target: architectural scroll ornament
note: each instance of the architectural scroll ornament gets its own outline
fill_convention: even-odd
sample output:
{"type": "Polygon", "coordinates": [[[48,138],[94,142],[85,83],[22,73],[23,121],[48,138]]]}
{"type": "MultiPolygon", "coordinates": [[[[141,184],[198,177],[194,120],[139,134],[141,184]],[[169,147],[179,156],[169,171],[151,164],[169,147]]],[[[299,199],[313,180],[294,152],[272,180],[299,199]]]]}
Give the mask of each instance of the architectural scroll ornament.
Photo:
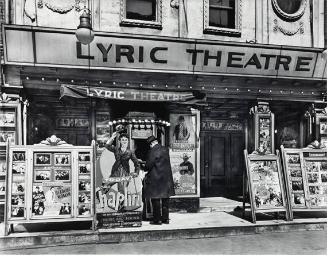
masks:
{"type": "Polygon", "coordinates": [[[34,22],[36,17],[36,5],[38,9],[43,9],[45,5],[48,9],[54,12],[61,14],[65,14],[75,9],[76,12],[80,12],[82,9],[86,4],[86,0],[25,0],[25,2],[24,11],[27,17],[31,19],[32,22],[34,22]]]}
{"type": "Polygon", "coordinates": [[[290,36],[292,36],[298,33],[303,34],[304,34],[304,29],[303,25],[304,25],[302,21],[300,22],[298,28],[291,30],[292,29],[287,29],[278,24],[278,20],[276,19],[274,19],[274,24],[273,31],[276,32],[280,31],[281,32],[285,35],[290,36]]]}

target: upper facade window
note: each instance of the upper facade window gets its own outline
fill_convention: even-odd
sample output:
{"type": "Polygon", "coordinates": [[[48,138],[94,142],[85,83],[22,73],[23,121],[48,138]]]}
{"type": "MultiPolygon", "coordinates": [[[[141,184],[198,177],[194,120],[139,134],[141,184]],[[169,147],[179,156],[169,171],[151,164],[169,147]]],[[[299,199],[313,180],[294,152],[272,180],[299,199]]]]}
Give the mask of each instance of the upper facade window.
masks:
{"type": "Polygon", "coordinates": [[[229,35],[236,36],[240,36],[241,32],[241,0],[204,0],[204,32],[211,33],[216,33],[229,35]]]}
{"type": "Polygon", "coordinates": [[[155,28],[161,29],[162,27],[161,12],[162,14],[162,0],[121,0],[121,25],[130,26],[135,26],[155,28]]]}

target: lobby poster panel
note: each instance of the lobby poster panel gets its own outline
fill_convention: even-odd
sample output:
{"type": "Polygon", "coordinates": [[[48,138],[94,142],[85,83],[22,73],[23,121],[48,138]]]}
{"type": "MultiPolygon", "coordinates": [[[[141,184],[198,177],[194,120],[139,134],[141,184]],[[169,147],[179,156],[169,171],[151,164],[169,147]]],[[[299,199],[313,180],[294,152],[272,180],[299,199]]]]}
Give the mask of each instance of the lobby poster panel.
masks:
{"type": "Polygon", "coordinates": [[[248,181],[250,196],[251,203],[252,217],[254,222],[256,221],[255,216],[255,212],[258,211],[274,212],[275,211],[285,211],[287,212],[286,216],[288,220],[288,209],[285,197],[283,179],[279,158],[279,154],[277,156],[272,154],[264,155],[252,154],[248,155],[246,150],[245,153],[245,157],[247,169],[248,181]]]}
{"type": "Polygon", "coordinates": [[[195,196],[199,194],[197,179],[198,161],[197,157],[198,139],[198,114],[190,113],[185,114],[170,114],[170,120],[171,126],[169,135],[170,139],[169,148],[170,146],[170,157],[173,175],[174,185],[176,196],[195,196]]]}
{"type": "Polygon", "coordinates": [[[72,212],[72,157],[71,153],[56,153],[43,151],[33,153],[33,176],[32,199],[32,217],[42,216],[47,217],[51,217],[68,215],[71,216],[72,212]]]}

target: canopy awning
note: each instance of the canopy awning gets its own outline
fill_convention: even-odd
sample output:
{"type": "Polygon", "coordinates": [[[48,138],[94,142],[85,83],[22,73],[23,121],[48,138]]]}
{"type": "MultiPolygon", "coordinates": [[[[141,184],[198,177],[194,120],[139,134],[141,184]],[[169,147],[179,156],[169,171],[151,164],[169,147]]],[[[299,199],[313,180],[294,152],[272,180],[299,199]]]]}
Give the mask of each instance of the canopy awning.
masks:
{"type": "Polygon", "coordinates": [[[134,101],[145,102],[165,102],[188,103],[195,103],[199,102],[206,102],[202,100],[205,99],[205,94],[197,91],[190,92],[168,91],[157,90],[139,89],[114,88],[100,87],[93,87],[72,85],[68,85],[62,84],[60,90],[60,99],[66,96],[71,97],[83,99],[84,98],[90,98],[88,97],[96,98],[114,100],[134,101]]]}

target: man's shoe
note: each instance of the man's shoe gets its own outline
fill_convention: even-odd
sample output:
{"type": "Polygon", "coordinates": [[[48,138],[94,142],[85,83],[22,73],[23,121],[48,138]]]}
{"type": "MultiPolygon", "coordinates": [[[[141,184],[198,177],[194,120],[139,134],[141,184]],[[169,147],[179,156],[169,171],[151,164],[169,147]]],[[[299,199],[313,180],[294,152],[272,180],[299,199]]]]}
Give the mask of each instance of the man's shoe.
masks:
{"type": "Polygon", "coordinates": [[[163,223],[160,221],[151,221],[150,224],[153,225],[160,225],[163,223]]]}
{"type": "Polygon", "coordinates": [[[163,220],[162,223],[165,224],[169,224],[169,220],[163,220]]]}

